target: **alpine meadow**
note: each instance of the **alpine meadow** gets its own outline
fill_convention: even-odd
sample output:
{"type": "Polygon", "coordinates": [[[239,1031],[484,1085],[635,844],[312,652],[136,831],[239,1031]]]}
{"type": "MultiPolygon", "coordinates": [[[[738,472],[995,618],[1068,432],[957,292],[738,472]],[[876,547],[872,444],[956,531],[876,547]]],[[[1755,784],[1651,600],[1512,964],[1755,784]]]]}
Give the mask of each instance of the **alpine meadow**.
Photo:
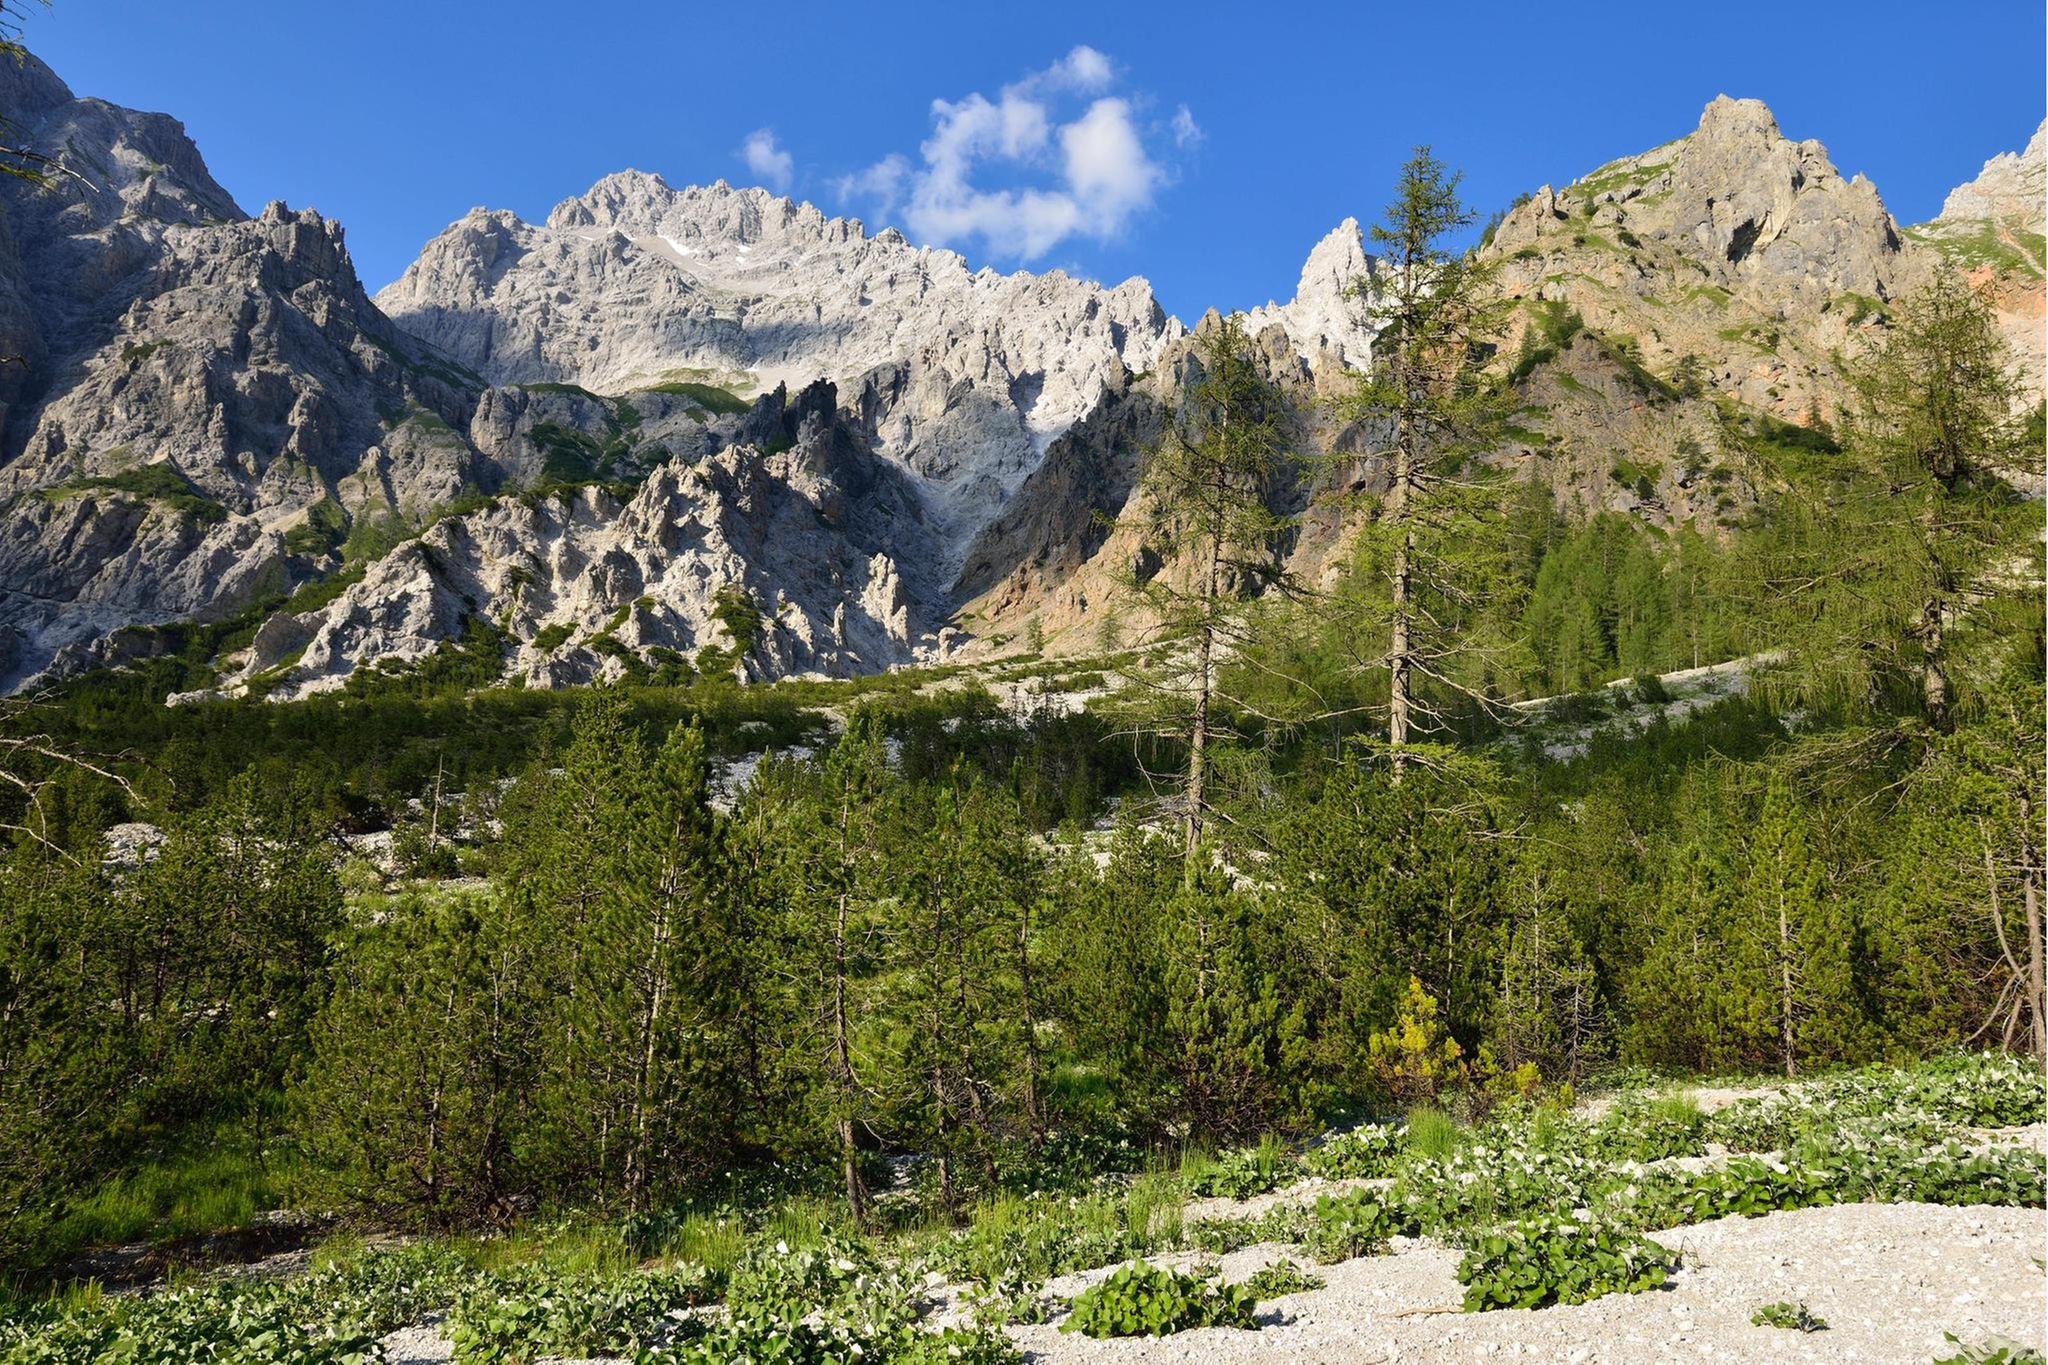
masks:
{"type": "MultiPolygon", "coordinates": [[[[1661,99],[1665,141],[1494,203],[1458,165],[1463,130],[1405,96],[1370,111],[1414,146],[1321,169],[1356,211],[1312,246],[1291,300],[1173,317],[1145,278],[1097,284],[1094,263],[1193,232],[1192,271],[1238,251],[1202,184],[1253,174],[1250,98],[1187,106],[1135,36],[1019,49],[998,93],[909,105],[919,155],[840,165],[801,86],[831,55],[813,34],[721,133],[759,189],[676,152],[689,183],[618,170],[536,220],[475,207],[371,293],[334,218],[278,201],[246,213],[175,118],[73,93],[41,36],[120,57],[144,42],[86,0],[0,1],[0,1365],[967,1362],[1675,1360],[2041,1362],[2048,1342],[2048,885],[2043,88],[2006,143],[1948,151],[1963,182],[1917,226],[1751,98],[1661,99]]],[[[307,100],[292,118],[344,122],[374,97],[434,149],[525,134],[456,118],[477,75],[432,102],[404,79],[307,100]]],[[[201,3],[175,21],[220,43],[323,42],[282,9],[242,20],[201,3]]],[[[1555,172],[1514,144],[1545,103],[1482,110],[1501,175],[1555,172]]],[[[292,152],[246,103],[231,138],[238,184],[292,152]]],[[[934,25],[925,79],[976,82],[988,53],[934,25]]],[[[627,65],[674,17],[597,15],[627,65]]],[[[606,87],[567,39],[548,82],[606,87]]],[[[588,153],[647,156],[644,131],[588,153]]]]}

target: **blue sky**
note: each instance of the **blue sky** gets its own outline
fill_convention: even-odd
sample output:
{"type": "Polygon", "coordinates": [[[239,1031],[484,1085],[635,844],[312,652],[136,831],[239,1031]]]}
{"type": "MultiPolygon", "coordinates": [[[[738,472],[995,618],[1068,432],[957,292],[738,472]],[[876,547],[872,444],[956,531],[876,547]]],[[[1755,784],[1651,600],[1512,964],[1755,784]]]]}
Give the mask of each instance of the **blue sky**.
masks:
{"type": "Polygon", "coordinates": [[[78,92],[181,117],[220,179],[251,212],[275,197],[338,217],[370,288],[395,278],[427,239],[474,205],[510,208],[531,220],[608,172],[630,166],[688,182],[774,183],[825,208],[957,247],[976,265],[1061,267],[1112,282],[1142,273],[1180,316],[1288,298],[1308,248],[1343,217],[1375,218],[1400,160],[1420,141],[1466,172],[1466,197],[1483,213],[1546,181],[1557,183],[1688,131],[1715,93],[1764,98],[1789,136],[1823,140],[1839,169],[1870,175],[1901,222],[1922,221],[1991,154],[2020,147],[2044,115],[2044,9],[2038,0],[1994,4],[1780,3],[1763,10],[1722,5],[1117,4],[798,4],[375,0],[320,6],[301,0],[58,0],[29,18],[24,37],[78,92]]]}

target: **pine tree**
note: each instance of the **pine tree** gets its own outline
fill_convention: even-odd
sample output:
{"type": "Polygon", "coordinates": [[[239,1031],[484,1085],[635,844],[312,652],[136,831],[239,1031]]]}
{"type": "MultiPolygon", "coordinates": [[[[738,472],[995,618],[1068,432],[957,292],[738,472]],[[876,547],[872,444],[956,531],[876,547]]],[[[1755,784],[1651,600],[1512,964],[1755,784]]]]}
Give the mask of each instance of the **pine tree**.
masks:
{"type": "Polygon", "coordinates": [[[545,972],[560,985],[541,1017],[537,1061],[543,1080],[535,1092],[533,1121],[526,1134],[526,1160],[548,1182],[601,1202],[621,1196],[632,1129],[622,1114],[623,1070],[633,1064],[629,994],[620,981],[625,964],[635,956],[636,924],[620,890],[629,884],[635,795],[645,787],[646,753],[621,694],[594,688],[577,707],[559,770],[531,773],[505,813],[507,910],[536,947],[545,972]]]}
{"type": "Polygon", "coordinates": [[[622,1177],[624,1197],[635,1207],[645,1206],[654,1181],[709,1169],[729,1152],[723,1139],[738,1100],[731,1032],[738,983],[734,968],[745,947],[731,925],[719,822],[708,801],[708,774],[702,730],[694,724],[676,727],[643,773],[634,801],[623,879],[606,908],[602,957],[613,966],[597,988],[612,1002],[606,1036],[592,1040],[599,1064],[613,1071],[620,1125],[626,1132],[622,1177]]]}
{"type": "Polygon", "coordinates": [[[1598,1012],[1598,985],[1590,959],[1571,924],[1554,872],[1533,855],[1520,861],[1505,892],[1511,906],[1501,967],[1501,982],[1490,1031],[1499,1060],[1510,1069],[1533,1064],[1542,1076],[1576,1085],[1582,1081],[1594,1058],[1598,1012]]]}
{"type": "Polygon", "coordinates": [[[882,802],[889,780],[880,714],[864,708],[851,717],[844,735],[816,767],[815,784],[789,848],[793,927],[803,971],[812,991],[809,1003],[822,1056],[826,1103],[848,1211],[858,1223],[870,1217],[871,1197],[861,1166],[858,1133],[872,1110],[873,1094],[856,1041],[862,1025],[861,986],[870,969],[877,902],[890,892],[881,836],[882,802]]]}
{"type": "Polygon", "coordinates": [[[532,1101],[543,1081],[538,1043],[553,982],[522,918],[496,898],[465,897],[439,904],[411,897],[396,902],[379,923],[362,926],[346,939],[337,989],[313,1028],[311,1061],[291,1095],[298,1130],[315,1159],[314,1188],[341,1203],[440,1227],[504,1219],[539,1174],[524,1160],[532,1101]]]}

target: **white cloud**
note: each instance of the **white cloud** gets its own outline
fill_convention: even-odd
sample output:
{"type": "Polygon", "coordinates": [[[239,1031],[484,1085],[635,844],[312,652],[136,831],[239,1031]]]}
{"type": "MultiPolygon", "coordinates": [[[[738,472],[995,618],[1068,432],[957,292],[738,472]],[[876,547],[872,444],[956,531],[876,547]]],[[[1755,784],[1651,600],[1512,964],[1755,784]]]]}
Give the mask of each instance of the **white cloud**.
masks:
{"type": "Polygon", "coordinates": [[[788,151],[779,147],[772,129],[762,128],[750,133],[745,139],[739,152],[751,175],[768,187],[780,192],[787,191],[792,180],[794,168],[793,157],[788,151]]]}
{"type": "Polygon", "coordinates": [[[1114,77],[1110,61],[1104,54],[1086,45],[1077,45],[1068,55],[1041,75],[1042,82],[1057,88],[1069,88],[1086,94],[1106,89],[1114,77]]]}
{"type": "MultiPolygon", "coordinates": [[[[833,183],[842,200],[868,200],[882,216],[902,206],[906,228],[919,240],[960,245],[978,239],[996,256],[1032,260],[1074,235],[1106,239],[1122,233],[1134,216],[1150,206],[1169,173],[1149,149],[1134,99],[1107,94],[1117,80],[1110,58],[1088,46],[1077,46],[1057,62],[1002,88],[995,100],[977,92],[932,102],[932,133],[919,147],[919,164],[895,154],[833,183]]],[[[1165,132],[1180,147],[1201,136],[1184,105],[1165,132]]]]}
{"type": "Polygon", "coordinates": [[[1106,236],[1119,232],[1130,214],[1149,205],[1156,185],[1164,178],[1163,169],[1149,158],[1131,121],[1130,104],[1121,98],[1102,98],[1093,102],[1081,118],[1063,127],[1060,132],[1067,181],[1076,199],[1090,211],[1106,236]]]}
{"type": "Polygon", "coordinates": [[[907,160],[899,154],[890,154],[881,161],[861,171],[837,177],[832,182],[836,195],[842,200],[864,199],[873,202],[878,216],[888,216],[899,202],[903,183],[910,170],[907,160]]]}
{"type": "Polygon", "coordinates": [[[1180,104],[1169,125],[1177,147],[1188,148],[1199,144],[1204,136],[1203,130],[1197,124],[1187,104],[1180,104]]]}

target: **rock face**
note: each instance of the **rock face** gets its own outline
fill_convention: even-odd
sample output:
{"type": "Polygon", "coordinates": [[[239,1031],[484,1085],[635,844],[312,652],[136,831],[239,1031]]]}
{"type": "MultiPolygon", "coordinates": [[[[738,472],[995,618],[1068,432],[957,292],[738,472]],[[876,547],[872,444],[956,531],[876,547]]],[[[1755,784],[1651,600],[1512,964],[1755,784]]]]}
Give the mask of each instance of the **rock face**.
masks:
{"type": "Polygon", "coordinates": [[[1294,298],[1285,305],[1271,303],[1246,313],[1246,329],[1255,336],[1274,323],[1282,327],[1304,360],[1319,367],[1332,361],[1339,366],[1360,370],[1370,368],[1374,327],[1371,316],[1380,263],[1366,252],[1362,229],[1355,218],[1347,218],[1312,249],[1302,269],[1294,298]]]}
{"type": "Polygon", "coordinates": [[[757,189],[670,187],[658,177],[629,170],[606,178],[534,227],[505,212],[473,211],[434,240],[377,302],[402,325],[495,382],[568,381],[605,393],[626,393],[668,381],[714,379],[746,392],[829,379],[856,401],[879,452],[916,476],[954,556],[1039,462],[1050,442],[1093,408],[1116,371],[1150,369],[1161,345],[1181,332],[1140,279],[1109,289],[1054,272],[1040,276],[973,271],[953,252],[913,247],[894,229],[870,236],[860,224],[757,189]]]}
{"type": "Polygon", "coordinates": [[[1970,220],[2040,225],[2044,216],[2044,199],[2048,199],[2048,148],[2044,148],[2044,138],[2048,138],[2048,121],[2043,121],[2022,151],[2001,153],[1988,160],[1977,178],[1949,193],[1937,221],[1954,222],[1970,220]]]}
{"type": "Polygon", "coordinates": [[[223,612],[295,575],[284,538],[350,476],[370,471],[389,496],[431,498],[464,480],[455,451],[436,455],[385,440],[380,412],[462,415],[461,378],[439,372],[366,299],[334,223],[275,204],[251,220],[215,182],[176,121],[75,97],[34,57],[0,65],[0,105],[16,110],[29,145],[57,149],[77,172],[44,193],[11,179],[0,185],[0,350],[22,363],[0,367],[0,685],[17,680],[125,625],[223,612]]]}
{"type": "MultiPolygon", "coordinates": [[[[276,203],[249,219],[216,183],[175,121],[75,97],[33,57],[20,67],[0,62],[0,104],[15,111],[30,145],[60,150],[81,175],[45,192],[0,182],[0,348],[23,363],[0,366],[0,686],[145,656],[176,641],[148,627],[187,618],[218,619],[341,568],[343,541],[364,556],[399,540],[385,561],[364,567],[346,621],[286,612],[265,623],[247,657],[225,661],[235,677],[275,670],[279,694],[332,684],[358,663],[413,657],[463,635],[478,608],[417,575],[422,563],[462,561],[438,541],[466,523],[413,534],[452,501],[538,486],[618,484],[628,496],[588,487],[569,500],[583,510],[557,535],[534,507],[502,502],[481,515],[475,576],[486,582],[523,533],[527,561],[559,542],[571,578],[599,508],[623,517],[614,540],[630,542],[633,483],[706,504],[675,516],[701,520],[712,543],[661,590],[674,623],[647,636],[693,646],[726,589],[747,588],[774,608],[780,572],[801,607],[777,616],[748,663],[758,674],[809,668],[862,672],[911,657],[943,601],[943,547],[926,525],[917,481],[868,457],[887,405],[862,391],[863,417],[841,420],[829,388],[790,405],[778,391],[749,406],[702,387],[609,400],[568,384],[496,387],[395,325],[363,294],[337,225],[276,203]],[[832,460],[822,465],[805,423],[830,428],[832,460]],[[515,529],[484,537],[494,517],[515,529]]],[[[616,584],[603,578],[560,595],[580,609],[616,584]]],[[[915,386],[884,370],[870,384],[899,398],[915,386]]],[[[561,676],[604,666],[567,649],[561,676]]]]}

